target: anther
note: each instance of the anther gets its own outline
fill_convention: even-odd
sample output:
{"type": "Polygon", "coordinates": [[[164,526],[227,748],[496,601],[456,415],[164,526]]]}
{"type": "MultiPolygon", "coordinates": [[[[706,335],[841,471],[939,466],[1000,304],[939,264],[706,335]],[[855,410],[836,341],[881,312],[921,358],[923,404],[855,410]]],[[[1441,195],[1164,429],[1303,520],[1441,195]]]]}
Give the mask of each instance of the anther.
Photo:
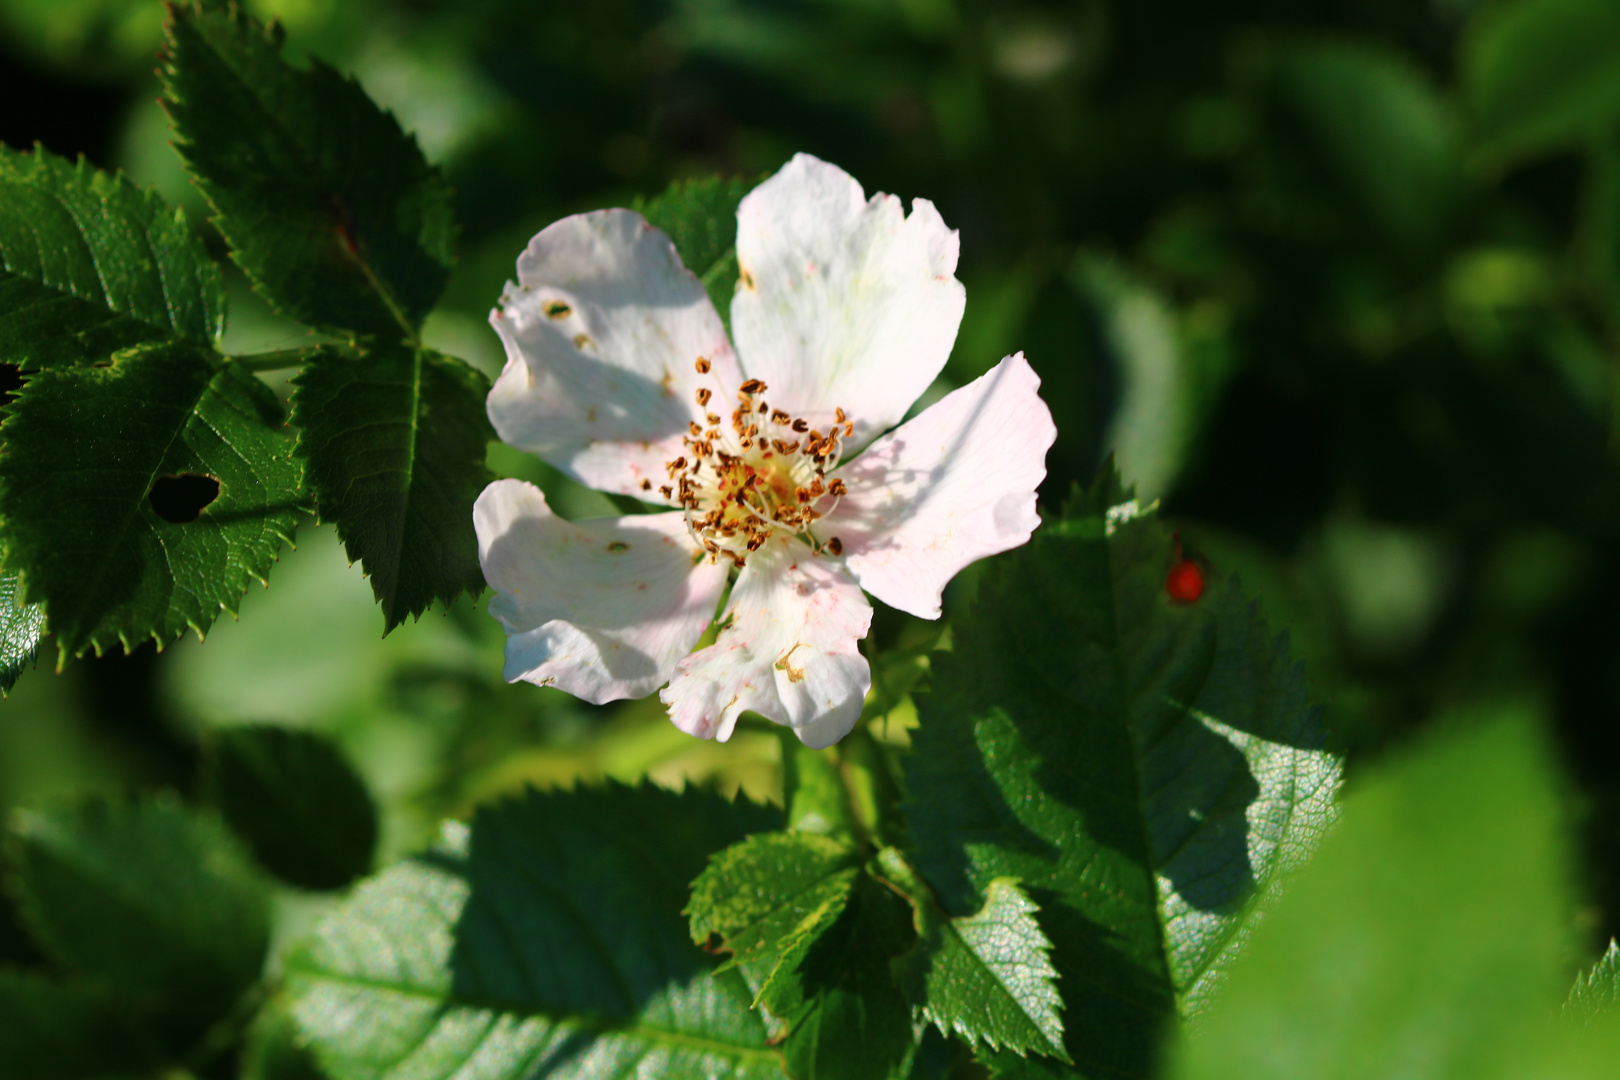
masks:
{"type": "Polygon", "coordinates": [[[803,418],[793,420],[791,425],[792,430],[801,434],[809,430],[808,424],[803,418]]]}
{"type": "Polygon", "coordinates": [[[652,485],[650,479],[643,479],[640,486],[642,491],[651,490],[652,485]]]}
{"type": "Polygon", "coordinates": [[[835,408],[835,419],[838,424],[844,424],[846,421],[846,414],[842,408],[835,408]]]}
{"type": "Polygon", "coordinates": [[[843,548],[841,541],[838,537],[833,537],[826,543],[825,548],[830,553],[835,556],[841,555],[843,548]]]}
{"type": "Polygon", "coordinates": [[[771,417],[772,422],[781,425],[788,424],[791,418],[788,413],[780,409],[772,410],[771,417]]]}
{"type": "Polygon", "coordinates": [[[717,427],[721,422],[721,417],[714,413],[711,412],[706,414],[705,419],[708,425],[712,427],[717,427]]]}
{"type": "Polygon", "coordinates": [[[847,487],[842,479],[836,478],[830,481],[827,491],[830,495],[841,497],[847,494],[847,487]]]}
{"type": "Polygon", "coordinates": [[[695,366],[697,373],[702,374],[710,373],[711,367],[710,361],[706,358],[701,356],[696,359],[695,366]]]}
{"type": "Polygon", "coordinates": [[[701,437],[702,431],[701,426],[695,422],[689,422],[689,433],[695,438],[701,437]]]}
{"type": "Polygon", "coordinates": [[[673,494],[673,487],[665,485],[659,488],[660,493],[667,499],[671,498],[673,494]]]}
{"type": "Polygon", "coordinates": [[[739,389],[739,395],[751,395],[759,393],[766,389],[766,384],[762,381],[758,379],[750,379],[743,383],[739,389]]]}
{"type": "Polygon", "coordinates": [[[712,396],[712,391],[707,388],[699,388],[696,393],[696,400],[699,406],[702,407],[707,405],[712,396]]]}

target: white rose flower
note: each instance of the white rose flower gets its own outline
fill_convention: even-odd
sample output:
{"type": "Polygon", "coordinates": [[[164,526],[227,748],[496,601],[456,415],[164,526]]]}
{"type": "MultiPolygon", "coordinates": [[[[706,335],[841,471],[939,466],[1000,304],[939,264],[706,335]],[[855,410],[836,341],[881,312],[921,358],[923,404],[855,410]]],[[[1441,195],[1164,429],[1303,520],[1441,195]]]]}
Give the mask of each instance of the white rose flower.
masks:
{"type": "Polygon", "coordinates": [[[474,509],[480,561],[495,595],[490,611],[506,628],[505,678],[558,687],[593,703],[646,695],[660,686],[673,723],[694,736],[726,740],[745,709],[792,728],[805,744],[819,749],[839,741],[857,722],[871,679],[859,646],[873,615],[864,592],[920,618],[938,618],[943,587],[967,563],[1025,543],[1038,523],[1035,493],[1056,431],[1032,370],[1020,353],[895,428],[947,361],[964,308],[964,287],[954,278],[959,241],[929,202],[917,198],[908,217],[894,195],[865,196],[858,182],[834,166],[802,154],[743,199],[738,210],[739,285],[731,306],[736,352],[702,284],[682,264],[669,239],[634,212],[618,209],[575,215],[547,227],[529,244],[492,320],[509,356],[487,402],[498,435],[592,487],[674,507],[670,512],[571,522],[558,518],[534,485],[505,479],[486,487],[474,509]],[[732,574],[735,580],[715,643],[694,653],[732,574]]]}

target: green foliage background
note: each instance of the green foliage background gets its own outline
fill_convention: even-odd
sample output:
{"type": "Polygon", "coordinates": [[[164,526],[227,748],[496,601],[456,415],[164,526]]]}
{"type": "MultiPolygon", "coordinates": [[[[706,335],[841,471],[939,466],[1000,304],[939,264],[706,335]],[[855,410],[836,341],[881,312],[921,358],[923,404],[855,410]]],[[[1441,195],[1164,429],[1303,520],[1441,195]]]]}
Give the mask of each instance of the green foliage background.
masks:
{"type": "MultiPolygon", "coordinates": [[[[1014,349],[1027,352],[1059,424],[1042,505],[1054,514],[1110,455],[1216,579],[1240,578],[1267,631],[1288,630],[1328,742],[1355,781],[1446,716],[1526,716],[1552,734],[1551,764],[1528,779],[1511,771],[1521,754],[1474,748],[1475,773],[1428,781],[1466,803],[1506,787],[1533,810],[1554,799],[1570,832],[1573,921],[1538,893],[1523,908],[1558,961],[1503,959],[1551,982],[1620,931],[1620,42],[1612,6],[1599,0],[1138,0],[595,0],[559,6],[500,0],[250,0],[245,9],[286,26],[288,50],[350,74],[422,144],[423,217],[399,243],[418,258],[401,307],[374,303],[360,329],[398,338],[365,345],[394,359],[390,393],[493,376],[502,359],[485,317],[528,237],[563,213],[655,199],[673,181],[719,173],[749,182],[801,149],[842,165],[872,190],[931,198],[961,235],[967,314],[940,390],[969,381],[1014,349]],[[448,197],[461,224],[456,264],[437,202],[448,197]]],[[[473,598],[379,591],[360,576],[403,526],[385,515],[342,534],[305,516],[269,579],[206,637],[49,667],[59,651],[117,639],[118,627],[84,626],[36,651],[37,629],[0,577],[0,719],[0,811],[133,786],[213,799],[267,865],[281,840],[239,823],[211,788],[231,768],[277,789],[316,777],[377,819],[323,853],[310,884],[342,883],[433,840],[438,820],[524,789],[595,779],[706,784],[780,802],[785,762],[773,736],[749,729],[721,747],[673,731],[654,701],[594,709],[553,691],[499,682],[501,632],[473,598]],[[287,745],[259,724],[327,734],[360,770],[287,745]]],[[[365,413],[346,375],[352,357],[272,310],[226,253],[156,106],[163,7],[150,0],[0,0],[0,141],[120,170],[178,205],[224,271],[226,355],[325,347],[296,388],[272,371],[253,390],[341,420],[365,413]]],[[[912,690],[938,628],[880,610],[872,733],[887,745],[910,745],[920,706],[928,738],[964,745],[999,738],[989,720],[912,690]]],[[[936,926],[895,930],[860,897],[895,867],[849,863],[849,933],[896,940],[974,917],[1003,873],[1058,891],[994,852],[972,867],[936,926]]],[[[611,504],[522,455],[491,446],[492,474],[534,479],[570,517],[612,512],[611,504]]],[[[1263,950],[1227,1017],[1210,1021],[1211,1041],[1268,1025],[1263,950]]],[[[454,890],[478,859],[477,849],[388,872],[454,890]]],[[[958,616],[1015,572],[971,567],[947,594],[947,620],[958,616]]],[[[301,1075],[270,1011],[253,1054],[263,1077],[301,1075]]],[[[1182,972],[1136,971],[1151,1016],[1187,1005],[1182,972]]],[[[343,489],[346,444],[337,438],[306,461],[319,500],[343,489]]],[[[25,914],[0,909],[0,961],[38,962],[25,914]]],[[[295,936],[331,903],[303,893],[277,905],[277,935],[295,936]]],[[[715,292],[729,289],[722,242],[701,229],[688,236],[715,292]]],[[[837,994],[874,975],[855,970],[799,1004],[836,1023],[837,994]]],[[[1356,881],[1372,839],[1351,835],[1326,871],[1356,881]]],[[[343,966],[315,946],[291,969],[315,983],[343,966]]],[[[103,988],[75,982],[51,988],[96,1017],[103,988]]],[[[262,912],[241,914],[245,969],[263,942],[262,912]]],[[[1190,1051],[1171,1066],[1197,1077],[1236,1067],[1190,1051]]],[[[1156,1029],[1135,1019],[1126,1053],[1142,1061],[1156,1029]]],[[[736,1006],[742,975],[694,990],[736,1006]]],[[[466,550],[445,550],[440,562],[476,589],[466,550]]],[[[105,813],[167,822],[162,801],[105,813]]],[[[1150,889],[1153,853],[1120,859],[1150,889]]],[[[1327,1047],[1366,1043],[1342,1016],[1327,1047]]],[[[480,417],[461,418],[454,445],[477,444],[480,417]]],[[[132,1037],[129,1069],[165,1057],[132,1037]]],[[[328,808],[307,802],[278,817],[319,821],[328,808]]],[[[390,465],[416,483],[414,441],[390,465]]],[[[510,820],[547,814],[543,800],[500,811],[510,820]]],[[[1469,953],[1431,936],[1441,967],[1469,953]]],[[[0,982],[0,1003],[44,993],[0,982]]],[[[1024,1018],[1029,1046],[1047,1039],[1039,1016],[1024,1018]]],[[[1325,887],[1302,891],[1331,924],[1325,887]]],[[[928,853],[926,814],[908,838],[928,853]]],[[[1011,920],[1023,895],[996,890],[1011,920]]],[[[1460,828],[1437,810],[1424,828],[1460,828]]],[[[254,538],[262,562],[279,537],[254,538]]],[[[113,376],[64,372],[87,386],[113,376]]]]}

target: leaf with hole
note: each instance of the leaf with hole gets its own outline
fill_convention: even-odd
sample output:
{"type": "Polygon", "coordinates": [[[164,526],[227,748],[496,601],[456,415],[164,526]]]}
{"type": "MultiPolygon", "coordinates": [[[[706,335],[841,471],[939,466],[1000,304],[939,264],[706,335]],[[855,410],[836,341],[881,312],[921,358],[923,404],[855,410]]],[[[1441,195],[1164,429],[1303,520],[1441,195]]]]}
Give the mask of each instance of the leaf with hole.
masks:
{"type": "Polygon", "coordinates": [[[317,733],[270,726],[244,726],[219,729],[208,742],[204,786],[228,825],[242,838],[262,866],[289,884],[308,889],[322,890],[343,888],[370,869],[378,836],[377,809],[360,777],[331,740],[317,733]]]}
{"type": "Polygon", "coordinates": [[[160,73],[180,152],[216,214],[215,219],[238,264],[277,312],[318,328],[411,339],[442,290],[452,264],[456,230],[449,187],[394,118],[377,107],[356,83],[313,58],[306,69],[295,68],[281,56],[279,29],[267,29],[235,7],[171,4],[166,57],[160,73]]]}
{"type": "MultiPolygon", "coordinates": [[[[916,849],[910,861],[951,918],[971,917],[989,901],[992,882],[1013,877],[1038,908],[1064,1003],[1064,1048],[1083,1076],[1148,1076],[1157,1035],[1168,1017],[1200,1012],[1250,932],[1254,912],[1283,872],[1305,860],[1332,821],[1340,764],[1326,750],[1318,713],[1307,701],[1302,671],[1229,577],[1213,566],[1197,602],[1177,604],[1164,590],[1166,575],[1179,558],[1170,532],[1125,490],[1111,470],[1022,548],[989,563],[974,609],[953,625],[954,649],[934,656],[931,692],[919,698],[920,723],[907,764],[906,821],[916,849]]],[[[998,1070],[1045,1075],[1047,1065],[989,1054],[998,1070]]]]}
{"type": "Polygon", "coordinates": [[[328,346],[312,351],[296,382],[291,421],[300,429],[298,454],[306,463],[318,514],[335,524],[351,560],[360,561],[384,610],[386,630],[424,611],[435,599],[447,605],[463,594],[477,595],[485,588],[472,521],[473,503],[493,476],[484,464],[488,444],[496,438],[484,410],[489,380],[457,359],[403,345],[382,345],[358,350],[328,346]]]}
{"type": "Polygon", "coordinates": [[[286,961],[287,982],[304,1041],[333,1080],[408,1074],[426,1080],[478,1073],[489,1080],[522,1080],[540,1074],[559,1080],[600,1075],[781,1077],[782,1063],[741,971],[714,972],[714,962],[692,943],[680,913],[690,882],[714,852],[781,823],[776,811],[689,788],[685,793],[613,786],[527,796],[478,811],[470,828],[452,827],[440,847],[371,878],[286,961]]]}
{"type": "Polygon", "coordinates": [[[240,996],[259,978],[268,941],[269,916],[267,887],[221,825],[166,798],[153,798],[131,803],[98,800],[60,809],[23,811],[14,815],[5,838],[12,881],[28,929],[51,956],[69,970],[104,980],[127,1003],[160,1010],[194,1035],[231,1010],[240,996]]]}
{"type": "Polygon", "coordinates": [[[40,149],[25,155],[0,146],[0,362],[30,370],[100,362],[129,346],[180,339],[209,346],[223,331],[227,298],[221,274],[181,215],[153,192],[141,190],[124,179],[91,170],[83,160],[73,165],[40,149]]]}
{"type": "Polygon", "coordinates": [[[176,342],[132,347],[102,366],[50,368],[31,377],[0,429],[8,451],[0,460],[0,515],[8,525],[7,569],[20,572],[29,600],[41,603],[62,657],[153,639],[162,647],[191,626],[201,635],[222,611],[234,613],[249,582],[264,582],[282,544],[290,539],[304,504],[299,467],[279,404],[266,386],[236,364],[219,365],[217,355],[200,346],[176,342]]]}

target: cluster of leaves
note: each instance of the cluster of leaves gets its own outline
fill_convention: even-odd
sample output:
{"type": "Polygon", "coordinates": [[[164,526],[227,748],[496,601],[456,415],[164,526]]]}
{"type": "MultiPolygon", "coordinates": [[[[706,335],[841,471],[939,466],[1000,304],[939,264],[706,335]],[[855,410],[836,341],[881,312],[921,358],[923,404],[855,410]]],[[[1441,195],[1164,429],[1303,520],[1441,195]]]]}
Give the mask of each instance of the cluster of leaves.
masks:
{"type": "Polygon", "coordinates": [[[10,819],[4,835],[5,935],[0,941],[0,1071],[19,1080],[144,1075],[179,1066],[206,1075],[233,1060],[267,997],[261,981],[269,949],[276,889],[327,890],[342,888],[370,870],[377,838],[377,812],[362,782],[329,741],[272,727],[243,727],[220,732],[210,745],[199,787],[210,794],[202,804],[188,805],[168,793],[128,799],[100,798],[19,811],[10,819]]]}
{"type": "Polygon", "coordinates": [[[389,629],[432,603],[482,591],[469,508],[488,477],[482,461],[490,434],[482,403],[488,381],[464,363],[422,347],[418,334],[450,271],[455,230],[448,188],[407,135],[352,82],[316,61],[303,71],[281,58],[279,36],[231,8],[181,6],[172,11],[163,76],[177,143],[239,268],[274,309],[318,331],[318,344],[265,356],[229,357],[216,350],[226,322],[224,277],[179,213],[129,183],[50,156],[0,149],[0,360],[21,376],[0,431],[0,516],[4,521],[6,606],[0,629],[7,686],[48,629],[62,658],[154,640],[160,648],[191,627],[201,636],[221,612],[235,612],[249,581],[263,582],[304,510],[334,522],[351,558],[364,564],[389,629]],[[290,414],[255,372],[298,368],[290,414]]]}
{"type": "MultiPolygon", "coordinates": [[[[1340,767],[1289,647],[1222,567],[1202,565],[1193,594],[1165,588],[1183,544],[1109,467],[1019,550],[992,561],[943,649],[874,657],[878,686],[866,723],[833,752],[783,742],[784,807],[621,783],[512,797],[445,826],[430,849],[360,882],[310,936],[272,952],[272,913],[282,889],[343,890],[370,870],[379,824],[367,790],[326,742],[272,728],[225,730],[211,743],[199,806],[164,797],[93,801],[17,813],[6,835],[5,880],[18,927],[0,927],[0,1073],[55,1080],[171,1074],[268,1080],[649,1075],[823,1078],[992,1077],[1605,1076],[1619,1047],[1620,950],[1579,977],[1556,1024],[1578,951],[1557,770],[1533,720],[1476,714],[1364,779],[1340,809],[1340,767]],[[873,737],[874,722],[915,690],[920,722],[903,757],[873,737]]],[[[421,343],[422,321],[445,287],[456,232],[447,187],[393,120],[332,68],[287,64],[278,35],[227,6],[175,8],[162,73],[179,145],[237,265],[274,310],[312,329],[309,347],[265,356],[223,356],[224,279],[183,221],[150,193],[43,153],[0,152],[0,357],[22,381],[0,430],[0,677],[8,686],[50,628],[64,657],[204,629],[270,567],[304,509],[328,517],[370,578],[387,626],[480,587],[469,508],[484,479],[483,377],[421,343]],[[256,373],[297,368],[290,415],[256,373]]],[[[1523,0],[1478,25],[1465,71],[1486,166],[1583,138],[1620,103],[1599,43],[1613,24],[1578,0],[1523,0]],[[1599,60],[1545,72],[1524,59],[1551,36],[1599,60]]],[[[1267,73],[1314,122],[1328,157],[1365,138],[1402,148],[1348,178],[1393,242],[1422,250],[1453,177],[1442,128],[1400,67],[1365,53],[1297,45],[1267,73]],[[1404,124],[1368,131],[1345,115],[1403,115],[1404,124]],[[1403,103],[1386,114],[1346,107],[1369,98],[1403,103]]],[[[1124,370],[1175,389],[1174,415],[1196,416],[1226,375],[1195,364],[1171,307],[1111,260],[1086,256],[1072,274],[1124,370]]],[[[682,183],[638,208],[670,235],[724,310],[736,278],[733,213],[744,181],[682,183]]],[[[1162,486],[1192,438],[1179,428],[1169,452],[1140,437],[1120,449],[1162,486]]],[[[1116,422],[1127,436],[1166,403],[1127,392],[1116,422]]]]}

